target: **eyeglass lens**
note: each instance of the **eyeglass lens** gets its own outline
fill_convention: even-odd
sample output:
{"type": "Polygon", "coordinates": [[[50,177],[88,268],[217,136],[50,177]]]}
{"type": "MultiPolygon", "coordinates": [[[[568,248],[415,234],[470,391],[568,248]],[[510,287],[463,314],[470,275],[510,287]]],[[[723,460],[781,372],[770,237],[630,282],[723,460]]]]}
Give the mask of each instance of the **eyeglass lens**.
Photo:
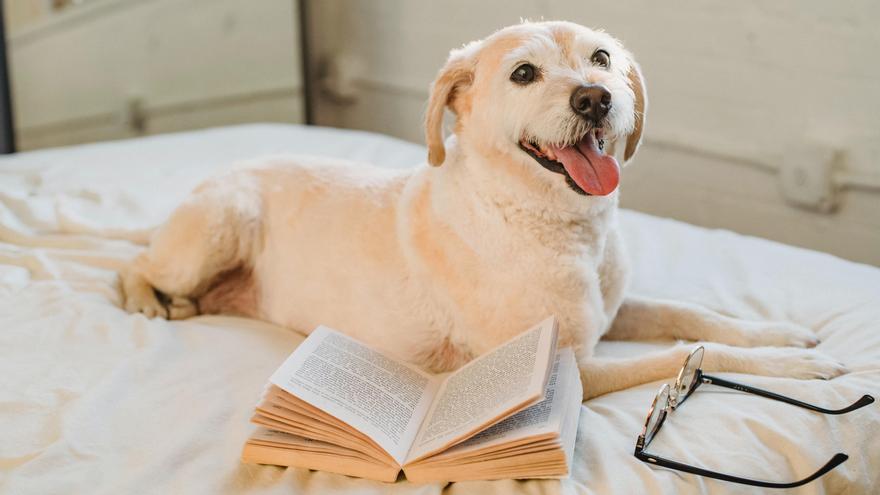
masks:
{"type": "Polygon", "coordinates": [[[685,363],[677,381],[675,395],[676,399],[675,404],[676,407],[680,406],[689,396],[694,389],[698,371],[701,367],[704,353],[704,348],[701,346],[695,349],[689,356],[685,363]]]}
{"type": "Polygon", "coordinates": [[[669,393],[670,389],[668,385],[664,385],[658,393],[654,400],[649,416],[646,422],[645,431],[645,448],[650,443],[662,423],[665,412],[669,402],[669,393]]]}

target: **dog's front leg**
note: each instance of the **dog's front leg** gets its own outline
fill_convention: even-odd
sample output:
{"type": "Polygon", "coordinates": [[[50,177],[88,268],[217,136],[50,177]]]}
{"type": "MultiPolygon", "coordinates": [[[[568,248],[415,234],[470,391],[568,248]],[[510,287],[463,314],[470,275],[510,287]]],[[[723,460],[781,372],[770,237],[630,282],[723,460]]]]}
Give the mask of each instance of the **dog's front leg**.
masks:
{"type": "Polygon", "coordinates": [[[631,358],[612,358],[594,357],[578,358],[585,400],[604,394],[663,379],[674,379],[686,358],[696,345],[704,345],[705,351],[702,368],[707,371],[721,371],[805,379],[829,379],[847,372],[845,366],[834,359],[814,349],[805,349],[770,347],[742,348],[713,343],[681,344],[665,350],[631,358]]]}
{"type": "Polygon", "coordinates": [[[642,340],[667,338],[715,342],[743,347],[774,346],[814,347],[819,341],[816,335],[810,330],[790,322],[745,320],[724,316],[692,303],[664,300],[635,296],[627,296],[619,310],[610,330],[604,337],[610,340],[642,340]]]}

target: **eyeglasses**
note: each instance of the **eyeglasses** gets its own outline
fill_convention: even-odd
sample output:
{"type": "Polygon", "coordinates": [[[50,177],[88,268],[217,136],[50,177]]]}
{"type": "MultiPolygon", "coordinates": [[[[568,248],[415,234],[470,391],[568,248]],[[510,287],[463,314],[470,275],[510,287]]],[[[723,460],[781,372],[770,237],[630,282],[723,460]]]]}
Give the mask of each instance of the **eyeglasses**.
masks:
{"type": "Polygon", "coordinates": [[[865,395],[848,407],[832,410],[813,405],[771,392],[704,374],[700,368],[705,350],[699,345],[687,358],[672,387],[668,384],[663,385],[656,396],[649,410],[644,428],[637,441],[634,454],[638,459],[654,465],[726,481],[768,488],[790,488],[800,486],[810,482],[825,474],[848,459],[847,455],[843,453],[836,454],[823,466],[813,474],[801,480],[785,483],[769,482],[733,476],[662,458],[644,451],[656,435],[668,414],[683,404],[701,384],[711,384],[761,396],[825,414],[844,414],[868,405],[875,401],[870,395],[865,395]]]}

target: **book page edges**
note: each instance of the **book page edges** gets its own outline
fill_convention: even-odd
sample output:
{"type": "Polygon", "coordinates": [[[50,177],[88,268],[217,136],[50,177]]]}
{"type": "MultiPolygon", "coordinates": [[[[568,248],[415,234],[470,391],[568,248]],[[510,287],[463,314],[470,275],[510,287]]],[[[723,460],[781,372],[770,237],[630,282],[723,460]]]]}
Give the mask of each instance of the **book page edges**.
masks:
{"type": "Polygon", "coordinates": [[[565,457],[561,449],[556,449],[508,458],[486,461],[476,461],[473,466],[464,465],[442,466],[405,466],[403,470],[408,480],[417,483],[444,481],[448,482],[455,481],[480,480],[546,478],[562,478],[568,476],[568,470],[565,457]]]}
{"type": "MultiPolygon", "coordinates": [[[[266,394],[265,400],[272,404],[274,400],[291,403],[316,416],[312,417],[291,410],[289,415],[269,414],[261,413],[259,406],[251,421],[256,424],[285,431],[286,430],[270,423],[272,422],[284,424],[278,417],[294,422],[305,424],[305,421],[297,421],[297,418],[303,418],[314,423],[325,424],[335,426],[340,435],[345,434],[350,444],[340,446],[360,451],[368,455],[374,455],[379,461],[398,465],[392,456],[376,442],[353,427],[324,411],[317,408],[280,388],[275,388],[266,394]],[[255,420],[257,416],[270,421],[259,421],[255,420]],[[356,448],[352,444],[357,444],[361,448],[356,448]]],[[[315,429],[315,426],[305,427],[300,431],[291,425],[286,429],[288,433],[304,436],[308,429],[315,429]]],[[[332,439],[331,432],[325,432],[332,439]]],[[[330,439],[325,437],[321,440],[326,441],[330,439]]]]}
{"type": "Polygon", "coordinates": [[[241,460],[246,463],[277,465],[313,469],[386,482],[395,482],[400,472],[400,468],[395,466],[385,466],[356,459],[343,457],[337,454],[324,454],[299,451],[293,449],[272,447],[250,443],[246,443],[241,456],[241,460]]]}

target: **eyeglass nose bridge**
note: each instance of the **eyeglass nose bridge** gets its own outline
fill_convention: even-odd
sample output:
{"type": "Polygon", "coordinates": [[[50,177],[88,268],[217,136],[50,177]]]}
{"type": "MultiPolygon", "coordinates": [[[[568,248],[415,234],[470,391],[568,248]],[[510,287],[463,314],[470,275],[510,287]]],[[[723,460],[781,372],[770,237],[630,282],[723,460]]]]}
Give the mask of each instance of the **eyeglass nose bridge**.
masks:
{"type": "Polygon", "coordinates": [[[699,386],[704,383],[712,383],[704,377],[702,370],[698,368],[695,372],[693,381],[689,387],[685,390],[682,390],[680,384],[676,389],[675,394],[671,394],[670,399],[670,407],[673,411],[683,403],[688,397],[694,393],[699,386]]]}

